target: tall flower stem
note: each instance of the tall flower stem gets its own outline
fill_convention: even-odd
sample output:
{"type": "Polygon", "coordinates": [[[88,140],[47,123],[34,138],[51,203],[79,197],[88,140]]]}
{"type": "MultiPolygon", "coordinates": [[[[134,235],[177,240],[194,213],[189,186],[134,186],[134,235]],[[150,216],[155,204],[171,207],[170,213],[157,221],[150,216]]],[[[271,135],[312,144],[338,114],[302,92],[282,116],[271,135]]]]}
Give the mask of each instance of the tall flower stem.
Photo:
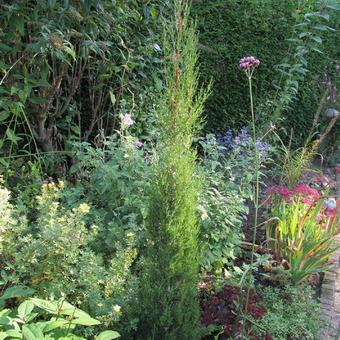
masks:
{"type": "MultiPolygon", "coordinates": [[[[254,261],[254,257],[256,241],[257,229],[258,222],[259,200],[259,166],[260,162],[259,157],[259,153],[257,149],[256,140],[256,128],[254,108],[253,100],[252,81],[252,75],[253,69],[251,70],[247,69],[246,72],[248,80],[249,91],[250,101],[250,105],[252,120],[252,125],[253,143],[255,159],[255,173],[256,171],[254,194],[254,206],[255,210],[253,230],[252,239],[252,248],[251,253],[250,268],[251,268],[250,272],[251,274],[254,261]]],[[[248,308],[250,292],[250,286],[248,286],[247,289],[245,306],[243,319],[242,334],[244,334],[246,318],[246,315],[248,308]]]]}

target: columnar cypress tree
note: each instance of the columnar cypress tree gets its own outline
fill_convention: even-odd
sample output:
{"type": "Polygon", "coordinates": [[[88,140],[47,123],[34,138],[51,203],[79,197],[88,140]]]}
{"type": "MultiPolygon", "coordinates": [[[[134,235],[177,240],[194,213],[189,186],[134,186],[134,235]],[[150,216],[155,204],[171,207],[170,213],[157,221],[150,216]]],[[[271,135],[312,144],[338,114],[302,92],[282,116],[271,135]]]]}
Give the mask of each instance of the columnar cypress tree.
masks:
{"type": "Polygon", "coordinates": [[[200,338],[199,307],[197,296],[198,264],[198,227],[196,213],[197,204],[200,187],[200,179],[196,172],[196,153],[192,148],[193,137],[200,125],[200,116],[208,91],[198,90],[197,47],[197,39],[194,26],[190,24],[188,17],[190,7],[181,0],[177,0],[175,8],[176,12],[175,19],[166,29],[164,51],[167,58],[165,73],[166,83],[157,120],[159,124],[160,136],[156,153],[157,157],[154,166],[154,173],[151,191],[147,228],[148,242],[144,265],[144,270],[139,302],[140,306],[138,335],[138,339],[171,340],[195,340],[200,338]]]}

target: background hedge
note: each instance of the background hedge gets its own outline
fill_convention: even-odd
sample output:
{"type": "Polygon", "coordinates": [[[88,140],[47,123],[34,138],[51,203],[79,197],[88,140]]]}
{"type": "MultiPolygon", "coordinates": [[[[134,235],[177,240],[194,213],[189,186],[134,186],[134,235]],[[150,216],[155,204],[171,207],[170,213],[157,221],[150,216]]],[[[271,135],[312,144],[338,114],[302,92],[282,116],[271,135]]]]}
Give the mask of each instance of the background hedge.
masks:
{"type": "MultiPolygon", "coordinates": [[[[201,67],[201,78],[205,83],[212,77],[214,81],[213,93],[208,100],[205,112],[207,123],[205,128],[209,131],[222,131],[229,127],[237,128],[247,124],[249,117],[248,108],[247,85],[238,68],[238,60],[245,55],[256,55],[261,61],[261,66],[255,76],[255,102],[260,120],[266,122],[270,121],[270,111],[268,107],[276,91],[272,83],[278,80],[282,74],[273,67],[283,62],[291,46],[291,42],[287,40],[293,36],[294,25],[300,23],[306,13],[314,12],[320,9],[320,4],[317,0],[299,2],[292,0],[283,1],[271,0],[203,0],[196,0],[193,4],[193,14],[197,19],[198,29],[200,33],[201,67]]],[[[331,32],[320,32],[323,41],[322,48],[326,53],[321,54],[314,51],[308,56],[308,66],[309,72],[300,86],[297,100],[292,103],[291,108],[284,113],[288,118],[285,125],[287,129],[294,128],[295,132],[295,142],[300,142],[310,126],[312,120],[321,96],[320,81],[325,68],[329,63],[330,58],[335,58],[339,44],[338,35],[331,32]]],[[[327,25],[338,26],[339,16],[333,15],[327,25]]]]}

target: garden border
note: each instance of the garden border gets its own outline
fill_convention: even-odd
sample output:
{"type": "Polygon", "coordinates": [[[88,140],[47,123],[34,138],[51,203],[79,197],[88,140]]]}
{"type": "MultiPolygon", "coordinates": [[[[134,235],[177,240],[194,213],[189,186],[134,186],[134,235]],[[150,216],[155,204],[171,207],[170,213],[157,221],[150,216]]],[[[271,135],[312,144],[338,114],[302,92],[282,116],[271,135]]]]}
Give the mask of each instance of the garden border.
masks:
{"type": "MultiPolygon", "coordinates": [[[[326,273],[323,281],[321,293],[321,319],[327,323],[320,333],[320,340],[340,340],[340,248],[332,256],[330,260],[334,265],[333,269],[326,273]]],[[[337,198],[340,198],[340,176],[339,165],[335,168],[336,174],[336,194],[337,198]]],[[[340,245],[340,232],[336,237],[336,243],[340,245]]]]}

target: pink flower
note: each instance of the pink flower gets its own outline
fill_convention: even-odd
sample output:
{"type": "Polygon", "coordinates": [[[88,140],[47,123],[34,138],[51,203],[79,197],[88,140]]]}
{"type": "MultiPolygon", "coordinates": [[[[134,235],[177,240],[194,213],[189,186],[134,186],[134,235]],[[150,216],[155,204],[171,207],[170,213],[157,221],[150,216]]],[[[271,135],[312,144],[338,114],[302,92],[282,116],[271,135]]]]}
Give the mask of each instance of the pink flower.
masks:
{"type": "Polygon", "coordinates": [[[142,142],[139,140],[137,140],[134,144],[134,145],[136,148],[140,148],[144,146],[143,142],[142,142]]]}
{"type": "Polygon", "coordinates": [[[242,69],[249,69],[257,67],[260,63],[260,61],[256,58],[252,56],[248,56],[240,59],[239,63],[239,67],[242,69]]]}
{"type": "Polygon", "coordinates": [[[296,184],[294,188],[294,192],[298,194],[307,195],[305,196],[310,196],[316,199],[320,199],[321,195],[319,193],[317,189],[312,188],[305,184],[296,184]]]}
{"type": "Polygon", "coordinates": [[[288,187],[284,186],[272,186],[267,189],[267,193],[271,195],[275,194],[279,194],[281,198],[286,199],[286,200],[291,198],[293,197],[293,193],[288,187]]]}
{"type": "Polygon", "coordinates": [[[320,213],[316,216],[316,220],[319,222],[320,222],[326,218],[326,215],[322,213],[320,213]]]}
{"type": "Polygon", "coordinates": [[[325,213],[326,217],[329,218],[335,218],[336,216],[336,209],[327,209],[325,213]]]}
{"type": "Polygon", "coordinates": [[[311,206],[315,205],[316,201],[312,199],[306,197],[302,197],[302,201],[306,204],[311,206]]]}
{"type": "Polygon", "coordinates": [[[134,124],[134,120],[133,120],[131,115],[127,113],[122,117],[122,124],[127,127],[128,127],[134,124]]]}

